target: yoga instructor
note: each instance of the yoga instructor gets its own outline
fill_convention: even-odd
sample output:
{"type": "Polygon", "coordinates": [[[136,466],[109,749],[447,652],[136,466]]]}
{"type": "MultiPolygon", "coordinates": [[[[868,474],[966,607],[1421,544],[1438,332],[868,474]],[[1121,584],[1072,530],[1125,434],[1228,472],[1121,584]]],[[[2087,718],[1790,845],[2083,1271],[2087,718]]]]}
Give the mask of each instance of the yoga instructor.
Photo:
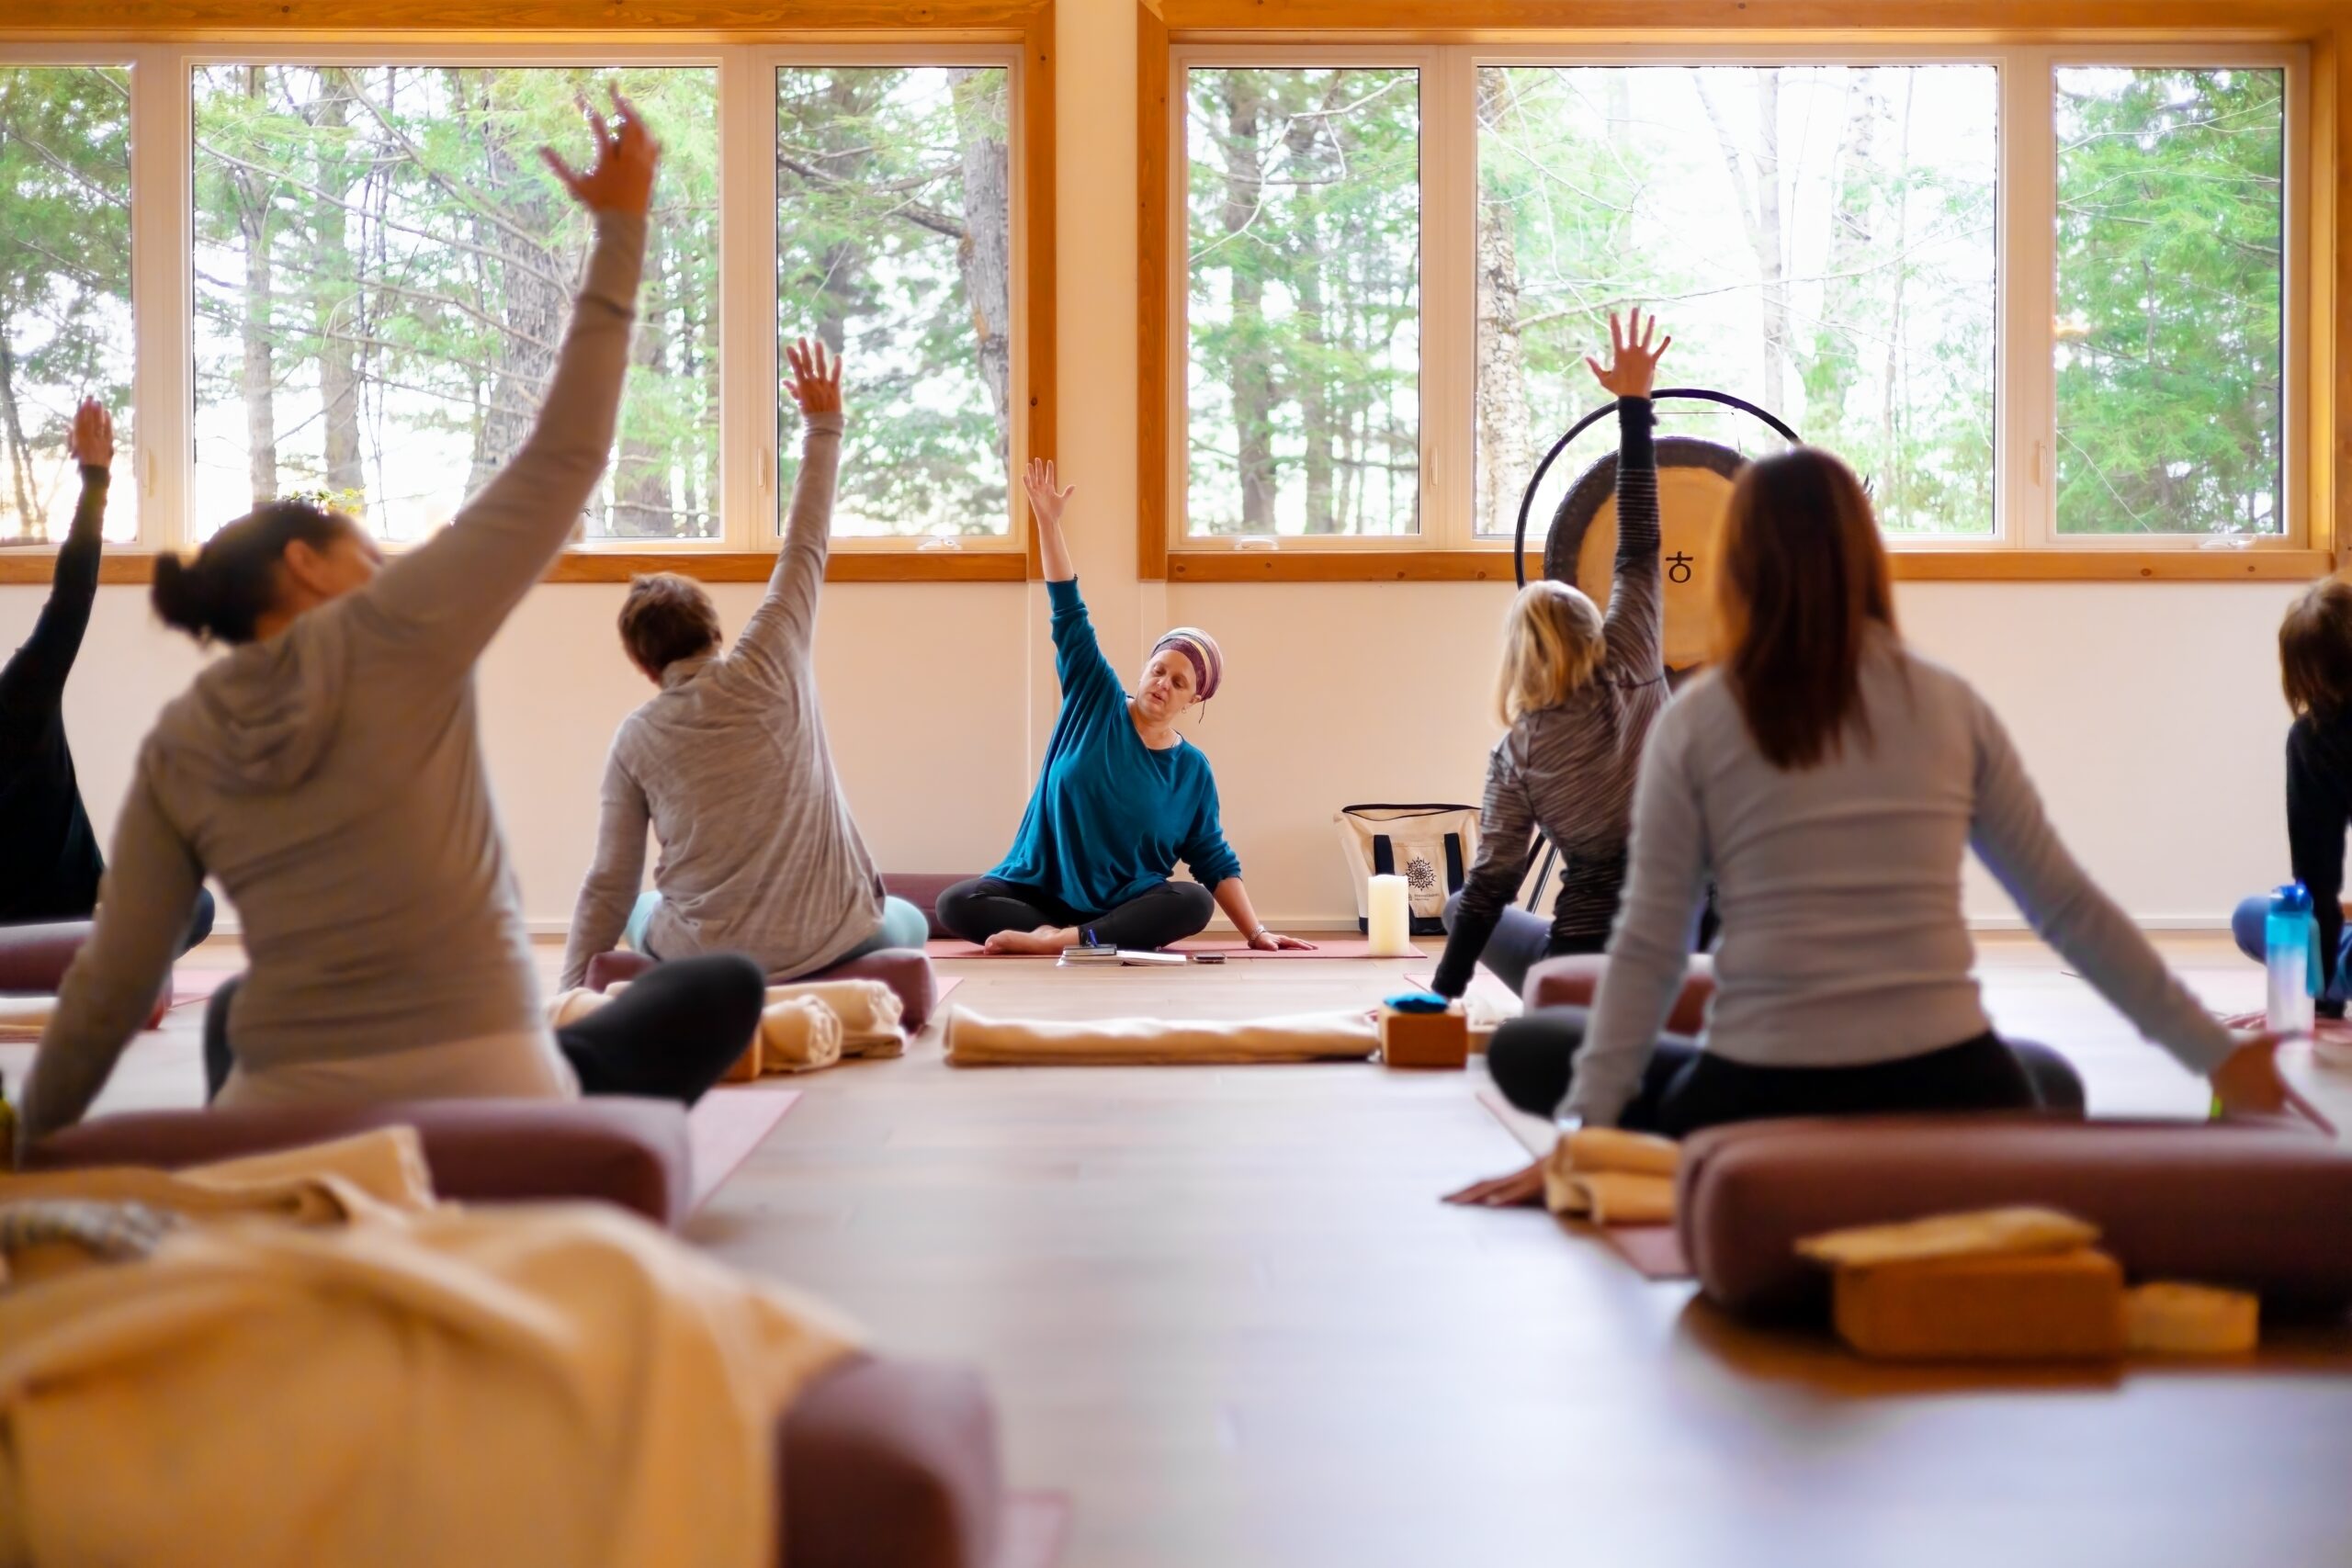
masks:
{"type": "Polygon", "coordinates": [[[1312,944],[1272,932],[1257,918],[1221,828],[1216,787],[1208,760],[1176,730],[1179,715],[1215,695],[1222,678],[1222,653],[1205,631],[1179,627],[1159,639],[1131,697],[1100,648],[1080,596],[1059,518],[1075,487],[1058,488],[1052,463],[1034,460],[1025,478],[1046,574],[1062,704],[1042,771],[1010,853],[990,874],[953,886],[938,900],[939,918],[951,931],[996,953],[1051,954],[1087,940],[1125,948],[1159,948],[1201,931],[1219,907],[1256,950],[1309,950],[1312,944]],[[1193,881],[1170,880],[1178,861],[1186,863],[1193,881]]]}

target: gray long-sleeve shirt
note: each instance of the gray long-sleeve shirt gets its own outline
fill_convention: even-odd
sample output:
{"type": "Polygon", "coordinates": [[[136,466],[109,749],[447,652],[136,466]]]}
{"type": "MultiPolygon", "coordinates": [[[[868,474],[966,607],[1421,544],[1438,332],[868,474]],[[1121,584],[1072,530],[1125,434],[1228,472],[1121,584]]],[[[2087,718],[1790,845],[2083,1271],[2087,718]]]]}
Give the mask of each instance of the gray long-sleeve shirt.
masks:
{"type": "Polygon", "coordinates": [[[1848,1066],[1897,1059],[1963,1042],[1987,1032],[1961,901],[1962,857],[1972,846],[2040,933],[2139,1029],[2194,1071],[2208,1072],[2232,1049],[2230,1034],[2166,969],[2149,942],[2065,852],[1998,717],[1958,674],[1909,652],[1890,634],[1874,636],[1860,669],[1868,739],[1849,727],[1841,751],[1814,768],[1781,772],[1761,755],[1720,674],[1702,675],[1671,704],[1652,731],[1636,789],[1629,877],[1589,1035],[1579,1051],[1563,1112],[1612,1124],[1633,1096],[1688,964],[1688,934],[1712,873],[1722,922],[1705,1049],[1746,1064],[1774,1066],[1848,1066]]]}
{"type": "Polygon", "coordinates": [[[538,1081],[567,1082],[550,1040],[480,744],[472,671],[481,651],[557,554],[593,493],[614,439],[646,233],[642,218],[604,213],[569,333],[532,435],[446,529],[388,565],[368,586],[301,615],[281,635],[233,649],[166,707],[142,747],[117,829],[94,933],[68,973],[28,1084],[21,1135],[28,1142],[81,1117],[152,1005],[187,930],[204,874],[217,875],[241,917],[251,968],[229,1020],[242,1074],[323,1066],[342,1092],[364,1092],[370,1067],[445,1047],[484,1043],[439,1065],[435,1092],[507,1092],[536,1066],[554,1065],[538,1081]]]}
{"type": "Polygon", "coordinates": [[[843,417],[831,412],[810,416],[782,548],[766,592],[729,651],[675,661],[662,672],[662,692],[622,721],[608,754],[595,855],[578,897],[565,958],[563,986],[582,985],[590,959],[616,943],[639,889],[649,823],[662,844],[653,879],[662,900],[645,935],[651,952],[667,959],[720,951],[745,953],[779,979],[802,976],[833,962],[875,935],[884,914],[881,885],[831,765],[810,653],[827,558],[843,417]]]}

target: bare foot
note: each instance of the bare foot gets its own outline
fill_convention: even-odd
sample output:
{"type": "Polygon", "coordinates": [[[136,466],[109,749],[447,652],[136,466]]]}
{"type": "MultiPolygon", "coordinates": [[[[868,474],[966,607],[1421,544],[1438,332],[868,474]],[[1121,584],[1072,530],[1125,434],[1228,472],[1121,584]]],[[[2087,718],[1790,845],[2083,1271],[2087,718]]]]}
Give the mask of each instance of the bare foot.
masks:
{"type": "Polygon", "coordinates": [[[1040,927],[1028,932],[1001,931],[989,937],[983,945],[987,953],[1036,955],[1058,955],[1064,948],[1078,944],[1079,934],[1074,928],[1040,927]]]}

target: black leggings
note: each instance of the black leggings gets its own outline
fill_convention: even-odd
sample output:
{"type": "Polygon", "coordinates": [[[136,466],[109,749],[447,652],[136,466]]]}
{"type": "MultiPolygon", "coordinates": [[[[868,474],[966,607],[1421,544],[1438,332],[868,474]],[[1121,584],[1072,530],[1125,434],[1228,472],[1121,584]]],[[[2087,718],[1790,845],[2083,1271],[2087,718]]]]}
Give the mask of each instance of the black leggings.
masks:
{"type": "Polygon", "coordinates": [[[1091,926],[1101,942],[1126,949],[1157,949],[1198,933],[1205,928],[1216,908],[1210,890],[1194,881],[1167,881],[1107,911],[1091,912],[1073,909],[1042,889],[984,876],[956,884],[939,896],[936,908],[940,923],[962,939],[978,943],[1001,931],[1031,931],[1042,927],[1072,927],[1083,933],[1091,926]]]}
{"type": "MultiPolygon", "coordinates": [[[[1912,1112],[2043,1110],[2079,1116],[2085,1104],[2083,1084],[2068,1063],[2050,1048],[2029,1043],[2007,1043],[1989,1032],[1954,1045],[1904,1058],[1851,1067],[1757,1066],[1708,1053],[1688,1037],[1662,1036],[1656,1046],[1638,1093],[1618,1120],[1621,1126],[1678,1138],[1704,1127],[1735,1122],[1788,1117],[1912,1112]]],[[[1589,1010],[1577,1006],[1543,1009],[1502,1024],[1488,1045],[1487,1061],[1491,1079],[1515,1107],[1540,1115],[1553,1115],[1568,1089],[1574,1059],[1589,1025],[1589,1010]]]]}
{"type": "MultiPolygon", "coordinates": [[[[552,1032],[587,1095],[628,1095],[695,1103],[748,1048],[756,1033],[766,994],[766,976],[753,961],[736,954],[714,954],[665,962],[633,980],[623,993],[588,1015],[552,1032]]],[[[223,984],[208,1005],[203,1042],[208,1102],[218,1096],[234,1063],[227,1031],[228,1010],[242,976],[223,984]]]]}

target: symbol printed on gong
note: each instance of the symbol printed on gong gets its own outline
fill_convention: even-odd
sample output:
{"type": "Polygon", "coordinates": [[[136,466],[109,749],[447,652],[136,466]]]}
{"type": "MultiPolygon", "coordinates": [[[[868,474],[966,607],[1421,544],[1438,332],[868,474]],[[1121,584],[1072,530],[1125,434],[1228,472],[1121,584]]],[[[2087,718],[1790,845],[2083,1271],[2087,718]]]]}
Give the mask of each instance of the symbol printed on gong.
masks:
{"type": "Polygon", "coordinates": [[[1678,551],[1668,558],[1668,575],[1669,581],[1678,584],[1685,584],[1691,581],[1693,558],[1685,553],[1678,551]]]}

